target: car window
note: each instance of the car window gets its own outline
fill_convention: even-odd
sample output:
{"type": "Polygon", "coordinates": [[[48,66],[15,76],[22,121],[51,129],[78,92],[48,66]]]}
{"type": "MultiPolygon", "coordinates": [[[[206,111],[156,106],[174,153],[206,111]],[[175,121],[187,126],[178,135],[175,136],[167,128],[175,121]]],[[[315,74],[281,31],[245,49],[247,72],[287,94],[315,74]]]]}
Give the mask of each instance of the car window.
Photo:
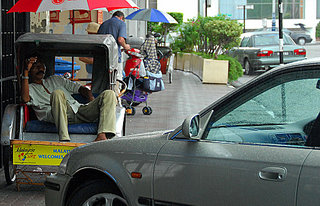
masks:
{"type": "Polygon", "coordinates": [[[284,45],[294,45],[295,44],[293,40],[291,39],[292,38],[287,35],[285,34],[283,35],[284,45]]]}
{"type": "MultiPolygon", "coordinates": [[[[274,33],[275,34],[271,34],[255,35],[254,38],[254,42],[255,46],[264,46],[275,45],[279,45],[279,35],[274,33]]],[[[291,45],[295,43],[285,34],[283,35],[284,45],[291,45]]]]}
{"type": "Polygon", "coordinates": [[[244,37],[241,42],[240,47],[247,47],[248,45],[247,46],[249,39],[249,37],[244,37]]]}
{"type": "Polygon", "coordinates": [[[315,88],[318,82],[318,78],[306,79],[290,81],[271,88],[265,91],[260,93],[252,98],[249,99],[240,105],[228,112],[216,121],[211,120],[204,134],[204,139],[218,141],[245,143],[260,143],[281,144],[304,145],[306,138],[304,131],[306,125],[320,113],[320,89],[315,88]]]}
{"type": "Polygon", "coordinates": [[[255,46],[262,46],[275,45],[279,44],[279,40],[278,35],[274,34],[264,34],[262,35],[256,35],[254,36],[254,40],[255,46]]]}

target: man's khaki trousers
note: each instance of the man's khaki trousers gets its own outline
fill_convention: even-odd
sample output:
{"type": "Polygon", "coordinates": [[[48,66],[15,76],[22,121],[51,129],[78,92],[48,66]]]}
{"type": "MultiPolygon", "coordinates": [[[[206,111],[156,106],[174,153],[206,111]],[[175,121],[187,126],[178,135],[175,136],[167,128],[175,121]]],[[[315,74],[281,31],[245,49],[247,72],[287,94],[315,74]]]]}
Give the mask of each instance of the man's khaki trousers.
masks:
{"type": "Polygon", "coordinates": [[[64,92],[61,90],[55,90],[51,95],[50,99],[50,103],[52,108],[51,110],[54,122],[58,130],[60,140],[70,140],[68,129],[68,124],[96,122],[97,121],[99,122],[98,127],[98,134],[102,133],[106,133],[107,137],[108,138],[115,136],[116,132],[116,102],[117,102],[115,94],[112,90],[106,90],[100,94],[97,98],[85,105],[80,106],[77,113],[74,113],[71,107],[67,101],[64,92]]]}

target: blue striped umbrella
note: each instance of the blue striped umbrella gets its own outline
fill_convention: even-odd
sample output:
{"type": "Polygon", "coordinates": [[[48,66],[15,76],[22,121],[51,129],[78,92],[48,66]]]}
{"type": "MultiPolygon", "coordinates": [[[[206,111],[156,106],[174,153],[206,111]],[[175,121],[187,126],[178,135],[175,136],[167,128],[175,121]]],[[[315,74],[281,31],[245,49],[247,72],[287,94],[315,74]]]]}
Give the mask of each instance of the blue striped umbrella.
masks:
{"type": "Polygon", "coordinates": [[[178,23],[172,16],[165,12],[160,11],[156,9],[150,8],[152,9],[140,9],[132,13],[126,17],[126,19],[137,20],[153,22],[173,23],[178,23]]]}

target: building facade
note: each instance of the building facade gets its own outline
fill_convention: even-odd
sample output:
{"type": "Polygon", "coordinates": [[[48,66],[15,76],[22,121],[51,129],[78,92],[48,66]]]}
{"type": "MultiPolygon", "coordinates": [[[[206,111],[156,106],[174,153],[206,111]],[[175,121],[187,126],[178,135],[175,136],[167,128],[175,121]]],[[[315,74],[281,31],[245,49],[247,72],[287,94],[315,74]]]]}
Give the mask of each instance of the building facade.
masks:
{"type": "MultiPolygon", "coordinates": [[[[180,12],[184,13],[184,22],[188,19],[193,18],[199,15],[204,16],[207,12],[207,16],[215,16],[219,14],[223,14],[228,16],[233,19],[237,19],[239,22],[244,23],[247,30],[253,30],[261,28],[264,26],[271,27],[274,15],[276,19],[276,26],[278,26],[278,0],[183,0],[173,1],[167,0],[158,0],[157,5],[160,10],[175,12],[180,12]],[[244,13],[243,5],[247,5],[248,6],[244,13]],[[209,6],[206,9],[205,5],[209,6]]],[[[297,30],[301,27],[295,24],[303,23],[307,30],[314,40],[315,38],[315,29],[320,20],[320,0],[283,0],[283,27],[292,30],[297,30]]]]}
{"type": "MultiPolygon", "coordinates": [[[[236,1],[232,0],[220,0],[216,3],[218,3],[219,13],[229,15],[232,19],[236,19],[243,23],[244,21],[247,30],[252,30],[264,27],[271,27],[272,25],[273,15],[276,19],[276,26],[278,26],[278,0],[240,0],[236,1]],[[244,12],[244,7],[241,8],[242,5],[247,5],[249,9],[244,12]]],[[[307,30],[315,40],[315,29],[320,19],[320,0],[283,0],[283,27],[293,30],[301,28],[296,24],[304,24],[307,30]]]]}

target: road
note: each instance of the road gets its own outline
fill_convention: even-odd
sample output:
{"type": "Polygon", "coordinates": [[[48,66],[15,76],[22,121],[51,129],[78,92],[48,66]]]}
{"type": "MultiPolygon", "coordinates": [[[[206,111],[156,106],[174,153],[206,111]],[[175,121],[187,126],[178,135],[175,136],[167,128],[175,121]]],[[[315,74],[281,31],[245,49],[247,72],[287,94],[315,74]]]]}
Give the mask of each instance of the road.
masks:
{"type": "Polygon", "coordinates": [[[307,58],[313,58],[320,57],[320,44],[316,43],[312,43],[314,44],[306,44],[305,49],[306,47],[307,53],[307,58]]]}

